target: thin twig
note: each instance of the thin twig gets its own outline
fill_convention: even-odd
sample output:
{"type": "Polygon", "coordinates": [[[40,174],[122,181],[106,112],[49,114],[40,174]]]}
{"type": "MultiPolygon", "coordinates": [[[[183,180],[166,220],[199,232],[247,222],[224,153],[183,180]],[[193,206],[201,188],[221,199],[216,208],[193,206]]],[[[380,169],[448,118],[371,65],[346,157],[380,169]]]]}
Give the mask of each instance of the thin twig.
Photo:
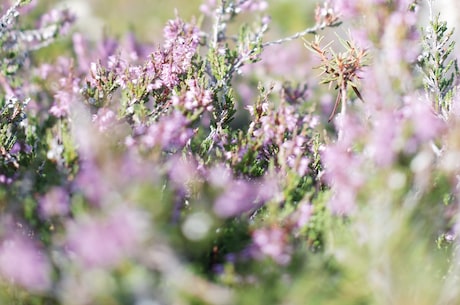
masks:
{"type": "Polygon", "coordinates": [[[341,85],[341,88],[339,89],[341,92],[341,113],[343,117],[346,113],[347,109],[347,82],[343,82],[341,85]]]}
{"type": "Polygon", "coordinates": [[[262,44],[262,47],[265,47],[273,45],[282,44],[286,42],[295,40],[299,38],[308,34],[315,34],[319,31],[322,30],[327,27],[332,27],[337,26],[341,24],[341,22],[335,22],[337,23],[329,24],[329,25],[324,23],[313,26],[315,27],[308,28],[300,32],[295,33],[294,35],[273,41],[267,42],[262,44]]]}

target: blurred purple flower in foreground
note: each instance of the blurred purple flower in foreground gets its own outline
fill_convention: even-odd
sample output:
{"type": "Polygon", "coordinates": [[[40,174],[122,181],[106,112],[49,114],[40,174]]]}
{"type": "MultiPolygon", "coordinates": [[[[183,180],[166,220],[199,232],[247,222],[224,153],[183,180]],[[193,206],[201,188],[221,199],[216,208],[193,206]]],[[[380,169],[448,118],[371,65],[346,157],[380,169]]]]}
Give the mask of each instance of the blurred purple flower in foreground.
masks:
{"type": "Polygon", "coordinates": [[[295,214],[297,217],[296,222],[296,226],[297,228],[301,228],[305,226],[309,222],[312,215],[314,211],[314,206],[310,203],[303,203],[301,204],[300,204],[296,213],[295,214]]]}
{"type": "Polygon", "coordinates": [[[39,200],[40,211],[43,217],[62,216],[68,214],[70,210],[70,205],[69,207],[70,202],[68,193],[65,189],[58,187],[53,188],[39,200]]]}
{"type": "Polygon", "coordinates": [[[51,271],[51,267],[46,258],[33,243],[32,241],[18,235],[1,241],[0,250],[0,273],[7,281],[21,286],[32,291],[39,292],[45,291],[50,287],[51,283],[50,275],[51,271]]]}
{"type": "Polygon", "coordinates": [[[231,217],[258,207],[256,200],[258,196],[258,191],[253,184],[242,180],[238,180],[232,182],[226,189],[224,193],[219,197],[215,203],[214,208],[214,212],[220,217],[231,217]]]}
{"type": "Polygon", "coordinates": [[[280,265],[285,265],[289,263],[291,259],[290,253],[292,249],[288,244],[287,236],[285,231],[278,227],[274,227],[272,228],[265,228],[259,229],[254,231],[252,237],[255,248],[253,249],[254,253],[253,253],[256,258],[261,258],[264,256],[270,257],[280,265]]]}
{"type": "Polygon", "coordinates": [[[68,223],[67,240],[70,251],[74,252],[78,260],[88,267],[111,267],[117,264],[123,259],[131,256],[145,239],[148,225],[148,221],[143,213],[137,210],[126,207],[117,207],[106,218],[88,217],[82,218],[68,223]]]}

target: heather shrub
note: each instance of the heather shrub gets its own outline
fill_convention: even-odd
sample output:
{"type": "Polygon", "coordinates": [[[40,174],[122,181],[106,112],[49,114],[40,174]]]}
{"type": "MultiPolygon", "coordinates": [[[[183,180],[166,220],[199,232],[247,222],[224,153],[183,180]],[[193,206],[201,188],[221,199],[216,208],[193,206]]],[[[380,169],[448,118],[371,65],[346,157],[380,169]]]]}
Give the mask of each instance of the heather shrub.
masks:
{"type": "Polygon", "coordinates": [[[71,29],[75,18],[70,10],[52,10],[32,22],[27,18],[36,8],[27,1],[17,1],[4,8],[0,23],[0,301],[9,304],[458,304],[458,168],[460,132],[458,126],[458,70],[452,31],[432,7],[432,1],[321,1],[311,15],[312,26],[281,38],[273,38],[276,27],[266,14],[269,2],[260,0],[203,1],[198,19],[183,20],[179,12],[163,28],[163,38],[150,44],[138,41],[134,32],[119,40],[108,36],[95,41],[71,29]],[[57,56],[44,56],[52,43],[57,44],[57,56]],[[428,21],[421,20],[422,11],[427,11],[428,21]]]}

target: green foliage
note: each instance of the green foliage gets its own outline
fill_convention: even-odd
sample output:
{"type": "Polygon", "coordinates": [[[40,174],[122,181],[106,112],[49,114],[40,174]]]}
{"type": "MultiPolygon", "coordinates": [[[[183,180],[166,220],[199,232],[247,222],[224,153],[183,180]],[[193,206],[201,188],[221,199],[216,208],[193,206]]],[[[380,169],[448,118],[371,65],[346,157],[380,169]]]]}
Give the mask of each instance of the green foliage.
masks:
{"type": "MultiPolygon", "coordinates": [[[[368,78],[364,93],[376,99],[345,114],[336,135],[321,110],[322,89],[311,83],[294,86],[289,82],[275,84],[268,76],[261,77],[255,102],[244,101],[250,116],[239,124],[234,124],[242,94],[234,79],[247,80],[240,72],[243,67],[258,63],[268,47],[341,24],[340,15],[327,0],[316,8],[316,26],[281,40],[263,42],[269,24],[261,16],[251,25],[239,11],[245,2],[224,0],[216,2],[210,34],[176,17],[165,30],[165,43],[146,58],[128,59],[118,50],[109,58],[85,60],[81,54],[67,61],[58,61],[42,79],[33,68],[28,76],[30,52],[36,48],[5,35],[0,37],[0,179],[0,302],[19,304],[180,304],[348,304],[352,305],[417,304],[457,304],[459,299],[458,280],[458,250],[454,234],[458,220],[458,123],[433,116],[432,109],[405,102],[419,92],[405,92],[403,86],[393,91],[384,86],[401,76],[385,69],[368,78]],[[34,262],[30,277],[40,267],[38,257],[49,263],[49,287],[39,290],[22,278],[10,282],[2,256],[15,236],[33,249],[31,258],[26,255],[20,259],[34,262]],[[394,154],[382,161],[376,154],[381,151],[394,154]],[[402,102],[393,108],[380,101],[402,102]],[[27,108],[28,95],[35,107],[27,108]],[[419,125],[422,119],[433,126],[419,125]]],[[[452,32],[436,17],[425,31],[424,48],[420,61],[428,94],[437,112],[449,112],[456,93],[458,69],[453,55],[452,32]]],[[[346,50],[341,53],[320,45],[320,37],[306,46],[320,57],[323,82],[339,90],[335,107],[346,104],[350,86],[360,99],[357,82],[368,51],[339,38],[346,50]]],[[[369,27],[369,35],[401,33],[401,43],[413,36],[392,25],[389,16],[403,14],[395,0],[377,6],[378,28],[369,27]]],[[[384,43],[372,47],[378,60],[395,60],[378,54],[392,54],[384,43]]],[[[365,1],[357,1],[356,11],[376,10],[365,1]]],[[[15,15],[6,32],[18,32],[15,15]]],[[[404,70],[408,65],[402,60],[393,65],[404,70]]],[[[415,79],[410,69],[407,82],[415,79]]]]}
{"type": "Polygon", "coordinates": [[[422,45],[423,51],[421,55],[418,59],[420,67],[424,74],[424,82],[425,90],[430,96],[436,111],[445,115],[451,109],[452,99],[458,84],[458,79],[459,73],[457,59],[451,55],[455,47],[455,41],[452,40],[453,30],[449,30],[446,22],[440,20],[440,16],[438,13],[435,17],[431,16],[429,24],[422,31],[422,45]]]}

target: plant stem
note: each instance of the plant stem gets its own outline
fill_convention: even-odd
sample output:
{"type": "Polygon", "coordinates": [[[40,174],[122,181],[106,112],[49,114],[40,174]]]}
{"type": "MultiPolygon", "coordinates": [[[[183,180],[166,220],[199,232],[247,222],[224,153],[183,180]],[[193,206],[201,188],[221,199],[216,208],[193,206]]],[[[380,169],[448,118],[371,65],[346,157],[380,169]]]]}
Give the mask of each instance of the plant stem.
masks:
{"type": "Polygon", "coordinates": [[[341,115],[343,115],[343,117],[346,113],[346,109],[347,95],[347,83],[345,82],[344,81],[341,85],[340,91],[341,97],[341,115]]]}
{"type": "Polygon", "coordinates": [[[299,38],[308,34],[315,34],[320,30],[322,30],[327,27],[336,26],[340,24],[340,22],[338,22],[331,25],[321,24],[315,25],[314,27],[308,28],[300,32],[298,32],[288,37],[280,39],[273,41],[267,42],[263,44],[262,43],[262,47],[265,47],[278,44],[282,44],[289,41],[295,40],[299,38]]]}

